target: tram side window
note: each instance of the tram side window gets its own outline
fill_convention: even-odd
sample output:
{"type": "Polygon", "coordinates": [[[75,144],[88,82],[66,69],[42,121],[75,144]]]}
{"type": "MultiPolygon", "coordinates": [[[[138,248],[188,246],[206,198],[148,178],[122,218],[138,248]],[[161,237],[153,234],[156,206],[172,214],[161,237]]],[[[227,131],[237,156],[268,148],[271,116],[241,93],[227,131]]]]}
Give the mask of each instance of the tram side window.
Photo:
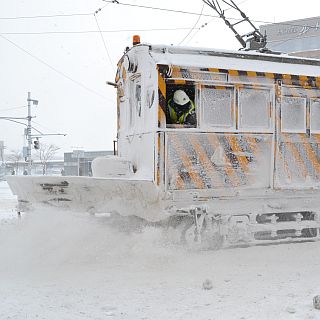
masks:
{"type": "Polygon", "coordinates": [[[178,85],[174,84],[172,85],[168,84],[166,89],[167,89],[166,122],[166,126],[169,128],[180,128],[197,127],[197,113],[195,101],[195,85],[178,85]]]}
{"type": "Polygon", "coordinates": [[[205,128],[229,129],[234,128],[234,117],[233,113],[234,107],[234,89],[232,88],[219,87],[207,86],[202,86],[200,95],[202,115],[201,123],[205,128]]]}
{"type": "Polygon", "coordinates": [[[310,99],[310,110],[311,114],[310,121],[310,127],[311,133],[320,133],[320,99],[310,99]]]}
{"type": "Polygon", "coordinates": [[[138,116],[141,117],[141,86],[140,81],[138,82],[136,82],[135,89],[135,95],[136,109],[138,116]]]}
{"type": "Polygon", "coordinates": [[[239,101],[239,128],[246,130],[255,130],[264,131],[270,129],[271,121],[271,107],[270,90],[266,89],[250,88],[240,88],[238,97],[239,101]]]}
{"type": "Polygon", "coordinates": [[[129,122],[128,124],[131,129],[135,126],[135,124],[137,116],[141,118],[141,106],[142,108],[141,101],[141,79],[142,78],[138,77],[130,80],[130,84],[129,91],[130,89],[129,100],[129,122]]]}
{"type": "Polygon", "coordinates": [[[298,97],[283,96],[281,103],[281,131],[291,133],[306,133],[306,98],[298,97]]]}

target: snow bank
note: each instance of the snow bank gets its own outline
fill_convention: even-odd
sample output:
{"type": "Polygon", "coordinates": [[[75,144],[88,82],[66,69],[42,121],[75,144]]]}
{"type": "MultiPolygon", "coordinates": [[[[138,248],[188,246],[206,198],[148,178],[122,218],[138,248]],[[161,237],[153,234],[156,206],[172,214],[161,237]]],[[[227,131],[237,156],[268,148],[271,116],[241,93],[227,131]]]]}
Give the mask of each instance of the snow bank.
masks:
{"type": "Polygon", "coordinates": [[[17,202],[16,196],[12,195],[12,194],[6,182],[7,181],[0,181],[0,226],[1,224],[5,224],[12,223],[16,218],[16,211],[15,209],[17,202]]]}

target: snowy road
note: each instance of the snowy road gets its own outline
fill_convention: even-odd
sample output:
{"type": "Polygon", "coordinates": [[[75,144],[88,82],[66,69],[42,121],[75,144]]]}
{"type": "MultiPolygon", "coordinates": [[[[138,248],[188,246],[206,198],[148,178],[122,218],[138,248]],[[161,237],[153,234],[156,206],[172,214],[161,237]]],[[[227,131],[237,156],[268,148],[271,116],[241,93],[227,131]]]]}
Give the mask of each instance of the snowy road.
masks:
{"type": "Polygon", "coordinates": [[[109,319],[195,319],[199,320],[234,319],[320,319],[320,310],[313,310],[312,301],[313,296],[320,293],[320,270],[319,243],[286,244],[260,247],[230,249],[218,251],[190,251],[175,245],[170,246],[160,230],[149,228],[138,234],[126,234],[108,226],[104,220],[70,213],[52,211],[38,212],[26,215],[20,220],[14,218],[15,199],[9,192],[5,183],[0,183],[0,214],[3,219],[12,218],[10,223],[0,223],[0,319],[44,319],[48,320],[109,319]],[[203,291],[202,284],[205,279],[210,279],[214,288],[203,291]]]}
{"type": "Polygon", "coordinates": [[[0,181],[0,225],[6,223],[11,222],[11,221],[16,219],[16,211],[15,209],[17,201],[15,196],[13,196],[6,182],[4,181],[0,181]]]}

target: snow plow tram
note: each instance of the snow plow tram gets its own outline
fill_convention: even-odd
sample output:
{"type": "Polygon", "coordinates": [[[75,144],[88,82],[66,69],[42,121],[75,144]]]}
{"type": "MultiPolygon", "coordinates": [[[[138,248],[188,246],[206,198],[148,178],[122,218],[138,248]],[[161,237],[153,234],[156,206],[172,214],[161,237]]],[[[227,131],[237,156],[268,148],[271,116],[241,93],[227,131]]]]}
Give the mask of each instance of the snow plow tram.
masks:
{"type": "Polygon", "coordinates": [[[124,216],[133,215],[152,222],[166,221],[181,228],[181,237],[184,241],[189,237],[196,241],[209,243],[213,247],[236,244],[293,239],[319,239],[320,220],[320,61],[277,54],[239,51],[222,51],[209,49],[155,45],[137,43],[126,51],[119,62],[116,78],[118,123],[117,136],[118,145],[117,156],[95,159],[92,165],[93,177],[61,177],[9,176],[8,182],[14,193],[18,195],[21,208],[43,204],[90,212],[114,212],[124,216]],[[185,98],[191,107],[181,115],[169,104],[185,98]]]}

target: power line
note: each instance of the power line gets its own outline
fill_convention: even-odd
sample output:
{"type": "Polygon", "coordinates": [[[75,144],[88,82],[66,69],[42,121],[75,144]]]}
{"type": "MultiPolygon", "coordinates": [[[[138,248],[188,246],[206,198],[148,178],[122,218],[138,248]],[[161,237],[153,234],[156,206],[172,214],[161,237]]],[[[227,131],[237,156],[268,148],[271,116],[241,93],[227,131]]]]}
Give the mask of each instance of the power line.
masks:
{"type": "Polygon", "coordinates": [[[97,9],[94,13],[95,15],[102,11],[105,7],[109,6],[112,2],[108,3],[102,7],[97,9]]]}
{"type": "Polygon", "coordinates": [[[9,119],[2,119],[0,120],[4,120],[16,123],[26,126],[27,126],[25,123],[11,119],[7,118],[9,119]]]}
{"type": "MultiPolygon", "coordinates": [[[[27,127],[27,124],[10,118],[1,118],[0,120],[3,120],[12,122],[23,125],[27,127]]],[[[41,134],[43,134],[42,132],[33,126],[31,126],[31,128],[41,134]]],[[[25,120],[27,120],[26,118],[25,120]]]]}
{"type": "Polygon", "coordinates": [[[215,19],[213,19],[211,20],[210,21],[205,23],[200,26],[197,30],[189,39],[186,44],[187,45],[190,43],[193,38],[197,35],[200,30],[204,28],[210,23],[215,19]]]}
{"type": "MultiPolygon", "coordinates": [[[[201,30],[206,27],[213,21],[216,19],[214,18],[213,17],[210,21],[206,22],[200,26],[197,30],[189,39],[186,44],[187,46],[191,41],[200,31],[201,30]]],[[[250,0],[244,0],[242,1],[238,4],[238,5],[242,4],[250,0]]],[[[227,11],[231,9],[231,7],[227,8],[224,10],[227,11]]]]}
{"type": "Polygon", "coordinates": [[[0,112],[10,111],[18,109],[26,108],[28,106],[19,106],[21,107],[17,107],[5,108],[0,108],[0,112]]]}
{"type": "MultiPolygon", "coordinates": [[[[126,3],[116,2],[116,3],[110,0],[103,0],[104,2],[117,4],[122,6],[126,6],[139,8],[156,10],[161,11],[177,13],[193,15],[199,16],[200,14],[198,13],[180,10],[171,9],[165,8],[156,7],[140,5],[126,3]]],[[[202,14],[203,16],[208,17],[212,17],[219,18],[219,16],[215,16],[207,14],[202,14]]]]}
{"type": "MultiPolygon", "coordinates": [[[[238,6],[250,0],[244,0],[242,1],[237,4],[238,6]]],[[[230,6],[229,8],[227,8],[223,11],[227,11],[232,9],[230,6]]]]}
{"type": "Polygon", "coordinates": [[[111,3],[107,3],[103,8],[99,8],[99,9],[95,11],[94,16],[95,21],[97,25],[101,38],[108,58],[113,71],[115,71],[114,69],[114,65],[109,52],[106,42],[101,31],[101,29],[97,18],[97,14],[107,6],[111,3]]]}
{"type": "MultiPolygon", "coordinates": [[[[195,15],[199,16],[201,14],[197,13],[188,11],[179,10],[164,8],[149,6],[148,6],[133,4],[117,2],[110,0],[101,0],[108,3],[111,3],[124,6],[134,7],[146,9],[156,10],[168,12],[178,13],[191,15],[195,15]]],[[[316,26],[304,25],[298,25],[290,23],[282,22],[284,23],[280,22],[276,24],[291,26],[298,27],[303,27],[303,26],[312,28],[316,29],[320,29],[316,26]]],[[[275,22],[259,20],[251,20],[251,21],[259,23],[268,24],[275,24],[275,22]]],[[[206,17],[217,18],[221,18],[217,15],[205,14],[203,12],[202,16],[206,17]]],[[[231,18],[230,16],[229,20],[240,21],[243,19],[235,18],[231,18]]]]}
{"type": "Polygon", "coordinates": [[[57,133],[57,131],[55,130],[53,130],[45,126],[44,126],[41,124],[33,120],[33,123],[37,124],[37,126],[39,126],[45,129],[46,130],[57,133]]]}
{"type": "Polygon", "coordinates": [[[107,56],[112,67],[114,70],[112,59],[111,61],[111,57],[109,51],[107,47],[107,45],[100,28],[96,15],[94,15],[95,20],[100,34],[105,50],[107,54],[107,56]]]}
{"type": "Polygon", "coordinates": [[[84,16],[89,16],[92,14],[90,13],[72,13],[70,14],[62,14],[48,15],[44,15],[26,16],[6,17],[0,17],[0,20],[13,20],[26,19],[30,19],[47,18],[64,17],[84,16]]]}
{"type": "MultiPolygon", "coordinates": [[[[85,34],[96,33],[100,33],[100,30],[84,30],[82,31],[55,31],[33,32],[1,32],[2,35],[42,35],[53,34],[85,34]]],[[[105,30],[101,30],[101,33],[113,33],[132,32],[144,32],[165,31],[171,31],[186,30],[190,30],[193,28],[187,27],[178,27],[174,28],[161,28],[139,29],[123,29],[105,30]]]]}
{"type": "Polygon", "coordinates": [[[46,66],[50,69],[54,71],[65,78],[81,87],[86,90],[100,97],[101,98],[111,101],[112,100],[91,89],[80,82],[76,80],[75,80],[61,71],[52,66],[43,60],[39,58],[25,49],[20,46],[11,40],[4,36],[0,33],[0,37],[7,41],[17,48],[33,58],[42,64],[46,66]]]}
{"type": "Polygon", "coordinates": [[[199,21],[202,15],[204,9],[204,5],[203,3],[202,8],[200,14],[201,15],[199,15],[197,20],[193,26],[183,39],[182,39],[178,45],[181,45],[185,40],[191,33],[195,28],[199,21]]]}
{"type": "MultiPolygon", "coordinates": [[[[0,20],[9,20],[30,19],[47,18],[62,17],[85,16],[91,16],[93,13],[73,13],[69,14],[65,14],[43,15],[25,16],[7,17],[0,17],[0,20]]],[[[165,8],[154,7],[125,3],[120,3],[119,1],[111,0],[101,0],[110,4],[119,4],[117,5],[136,7],[140,8],[157,10],[176,13],[186,14],[191,15],[195,15],[199,16],[199,13],[189,12],[190,11],[177,10],[165,8]]],[[[316,26],[306,25],[301,25],[285,22],[277,22],[276,24],[286,26],[299,27],[303,27],[303,26],[315,29],[319,28],[316,26]]],[[[270,24],[275,24],[274,21],[252,20],[250,20],[257,23],[270,24]]],[[[218,15],[202,14],[203,17],[220,18],[218,15]]],[[[230,20],[239,21],[242,19],[232,18],[227,18],[230,20]]],[[[248,0],[244,0],[244,2],[248,0]]],[[[227,11],[228,9],[224,10],[227,11]]],[[[6,33],[1,33],[4,34],[6,33]]]]}

